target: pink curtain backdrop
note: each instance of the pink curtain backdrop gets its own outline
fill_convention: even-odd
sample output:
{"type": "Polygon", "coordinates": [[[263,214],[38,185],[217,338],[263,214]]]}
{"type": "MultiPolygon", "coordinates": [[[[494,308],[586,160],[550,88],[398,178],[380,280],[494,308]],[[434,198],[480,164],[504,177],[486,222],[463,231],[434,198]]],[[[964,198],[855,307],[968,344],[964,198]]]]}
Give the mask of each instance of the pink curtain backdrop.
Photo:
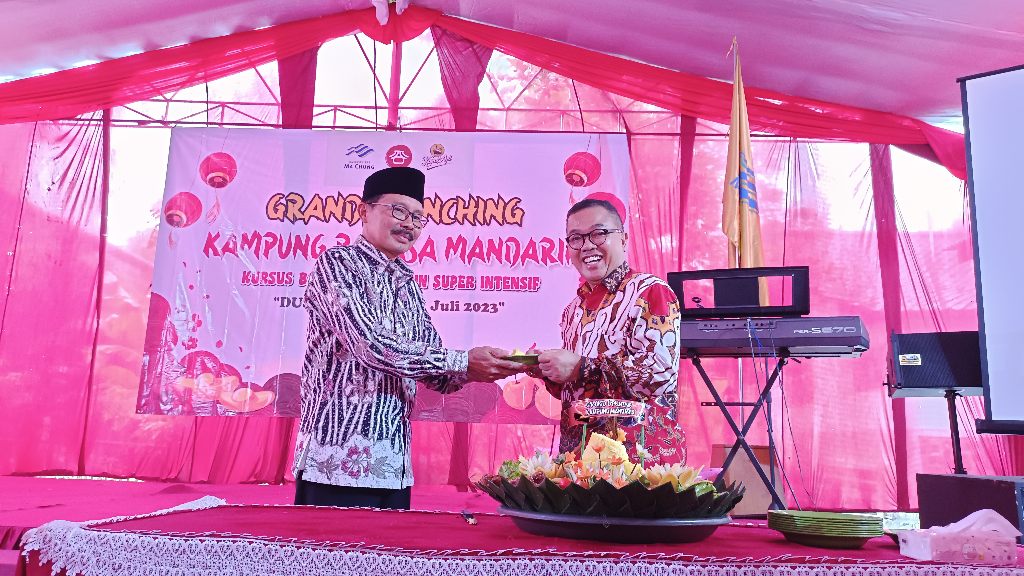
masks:
{"type": "MultiPolygon", "coordinates": [[[[0,139],[8,153],[0,159],[0,245],[6,289],[0,303],[0,474],[68,473],[203,482],[278,482],[287,479],[295,425],[288,419],[155,417],[134,415],[157,219],[150,211],[160,203],[164,169],[152,158],[165,158],[169,135],[165,128],[114,127],[105,141],[102,122],[75,121],[0,125],[0,139]],[[111,181],[104,211],[104,170],[111,181]]],[[[812,268],[812,315],[860,314],[872,334],[872,350],[859,359],[821,359],[788,366],[772,413],[791,495],[804,507],[891,509],[915,504],[913,474],[951,470],[943,402],[907,400],[900,426],[884,389],[887,332],[898,322],[905,331],[976,328],[972,254],[962,184],[928,162],[903,154],[873,164],[868,145],[765,137],[754,141],[754,161],[763,208],[761,213],[768,265],[805,264],[812,268]],[[916,191],[922,184],[900,176],[931,171],[926,202],[916,191]],[[874,214],[885,181],[892,182],[891,201],[880,218],[874,214]],[[899,300],[898,317],[886,301],[899,300]]],[[[633,164],[629,254],[634,266],[663,276],[670,271],[725,266],[725,242],[720,233],[721,181],[725,159],[724,127],[608,89],[598,76],[592,84],[572,76],[572,62],[541,67],[533,59],[511,57],[512,45],[472,38],[480,30],[443,28],[444,19],[410,7],[413,18],[392,21],[392,38],[411,22],[423,33],[431,21],[447,33],[398,35],[411,41],[437,41],[441,112],[433,120],[436,128],[626,132],[633,164]],[[515,96],[517,109],[475,112],[474,97],[489,102],[496,93],[515,96]]],[[[495,468],[503,459],[552,445],[553,427],[416,422],[413,445],[418,483],[459,483],[495,468]]],[[[682,365],[680,384],[680,421],[688,433],[690,464],[708,464],[712,446],[731,440],[718,409],[699,406],[711,397],[688,363],[682,365]]],[[[972,473],[1020,474],[1024,465],[1021,443],[973,435],[971,401],[963,406],[965,463],[972,473]]],[[[281,63],[280,116],[297,125],[305,125],[317,55],[299,41],[289,64],[281,63]]],[[[736,361],[715,361],[707,364],[719,388],[735,400],[739,395],[736,361]]],[[[744,366],[744,393],[752,399],[766,367],[747,361],[744,366]]],[[[872,131],[883,125],[911,134],[908,124],[887,119],[857,128],[872,131]]],[[[759,425],[753,441],[764,443],[764,427],[759,425]]],[[[319,75],[338,74],[320,61],[319,75]]],[[[903,143],[923,145],[921,133],[903,143]]]]}
{"type": "MultiPolygon", "coordinates": [[[[372,9],[357,10],[166,48],[0,85],[0,124],[66,118],[157,96],[185,87],[215,80],[267,62],[287,58],[321,45],[327,40],[359,30],[379,42],[405,41],[416,37],[432,25],[455,34],[484,48],[493,49],[580,82],[684,115],[728,124],[732,84],[644,64],[523,33],[456,18],[413,5],[400,16],[393,13],[387,26],[381,27],[375,20],[372,9]]],[[[958,178],[967,177],[962,136],[907,117],[792,96],[754,88],[746,88],[751,129],[777,135],[847,141],[923,146],[958,178]]]]}

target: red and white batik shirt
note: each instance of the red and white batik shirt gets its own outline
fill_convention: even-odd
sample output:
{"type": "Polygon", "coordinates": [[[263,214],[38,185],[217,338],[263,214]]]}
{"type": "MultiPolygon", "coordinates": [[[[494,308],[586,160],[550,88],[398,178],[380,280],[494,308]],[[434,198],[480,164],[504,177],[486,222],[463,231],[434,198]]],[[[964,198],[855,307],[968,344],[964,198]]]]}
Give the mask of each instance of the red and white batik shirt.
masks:
{"type": "MultiPolygon", "coordinates": [[[[625,262],[594,287],[584,283],[579,289],[576,298],[565,308],[561,323],[564,348],[583,356],[579,379],[562,386],[548,382],[548,390],[562,401],[560,452],[579,450],[583,425],[569,423],[569,410],[573,401],[581,399],[617,398],[647,403],[647,411],[644,421],[645,448],[650,451],[654,462],[670,463],[686,461],[685,437],[677,421],[677,381],[680,357],[679,342],[680,318],[678,299],[667,284],[656,276],[632,271],[625,262]]],[[[640,438],[640,422],[620,418],[617,425],[626,432],[626,443],[631,452],[640,438]]],[[[609,418],[589,423],[589,431],[608,433],[613,425],[609,418]]]]}

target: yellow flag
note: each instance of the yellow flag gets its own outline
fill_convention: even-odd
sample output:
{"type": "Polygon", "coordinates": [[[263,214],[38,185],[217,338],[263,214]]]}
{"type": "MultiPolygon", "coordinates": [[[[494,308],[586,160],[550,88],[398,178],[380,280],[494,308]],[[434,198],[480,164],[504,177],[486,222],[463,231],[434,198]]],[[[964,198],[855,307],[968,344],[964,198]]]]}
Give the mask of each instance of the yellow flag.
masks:
{"type": "MultiPolygon", "coordinates": [[[[728,240],[729,267],[746,268],[764,266],[764,260],[760,226],[758,197],[750,144],[750,130],[742,79],[738,47],[734,38],[732,49],[734,53],[734,85],[729,136],[729,146],[724,188],[722,228],[728,240]]],[[[767,283],[760,279],[760,305],[768,305],[767,283]]]]}

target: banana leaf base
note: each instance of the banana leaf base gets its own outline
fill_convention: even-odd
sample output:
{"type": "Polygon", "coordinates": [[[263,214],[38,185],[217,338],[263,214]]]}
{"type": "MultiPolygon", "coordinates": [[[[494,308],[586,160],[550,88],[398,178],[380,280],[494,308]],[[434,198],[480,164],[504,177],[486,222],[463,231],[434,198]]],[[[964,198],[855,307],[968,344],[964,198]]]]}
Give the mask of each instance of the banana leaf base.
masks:
{"type": "Polygon", "coordinates": [[[730,522],[729,517],[693,518],[688,519],[603,517],[533,512],[501,506],[499,512],[511,517],[516,526],[523,531],[541,536],[635,544],[660,543],[685,543],[701,541],[711,536],[718,527],[730,522]]]}

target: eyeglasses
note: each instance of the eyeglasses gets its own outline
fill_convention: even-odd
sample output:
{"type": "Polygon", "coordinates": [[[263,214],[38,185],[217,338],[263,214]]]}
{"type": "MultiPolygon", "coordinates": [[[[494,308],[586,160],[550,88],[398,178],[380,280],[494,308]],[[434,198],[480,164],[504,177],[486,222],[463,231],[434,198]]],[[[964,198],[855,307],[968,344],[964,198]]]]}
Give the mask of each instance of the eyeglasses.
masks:
{"type": "Polygon", "coordinates": [[[577,250],[581,249],[587,239],[595,246],[603,245],[606,241],[609,235],[623,232],[623,229],[615,229],[611,230],[601,229],[596,229],[586,234],[572,234],[567,237],[566,241],[570,248],[577,250]]]}
{"type": "Polygon", "coordinates": [[[392,210],[392,216],[397,220],[403,222],[412,217],[413,226],[419,228],[424,228],[430,220],[421,214],[412,213],[409,209],[402,205],[398,204],[370,203],[366,203],[367,205],[378,206],[389,206],[392,210]]]}

